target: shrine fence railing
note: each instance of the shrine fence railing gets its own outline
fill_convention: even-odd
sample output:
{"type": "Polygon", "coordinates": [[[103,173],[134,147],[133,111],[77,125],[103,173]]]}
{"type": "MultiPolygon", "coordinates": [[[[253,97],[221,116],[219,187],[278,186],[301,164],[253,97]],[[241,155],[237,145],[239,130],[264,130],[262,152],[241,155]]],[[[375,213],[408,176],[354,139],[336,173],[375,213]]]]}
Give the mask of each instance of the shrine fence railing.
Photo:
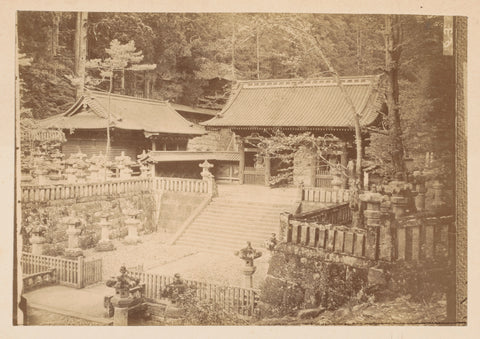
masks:
{"type": "MultiPolygon", "coordinates": [[[[251,316],[255,314],[259,298],[259,291],[255,289],[244,288],[231,286],[225,286],[193,280],[183,280],[187,285],[195,289],[196,295],[199,299],[211,302],[217,306],[227,311],[237,313],[246,316],[251,316]]],[[[173,277],[169,277],[158,274],[134,271],[128,272],[134,277],[140,279],[141,282],[145,283],[145,298],[150,301],[157,302],[161,301],[161,296],[166,287],[173,282],[173,277]]]]}
{"type": "Polygon", "coordinates": [[[346,189],[337,189],[325,187],[303,187],[303,188],[300,194],[299,201],[306,201],[310,202],[331,204],[348,202],[350,198],[350,191],[346,189]]]}
{"type": "Polygon", "coordinates": [[[324,224],[313,222],[295,220],[284,213],[281,220],[282,228],[281,232],[284,236],[287,243],[295,244],[301,246],[319,249],[329,253],[336,253],[364,259],[390,261],[402,261],[442,260],[448,257],[448,247],[451,240],[451,226],[454,221],[452,216],[403,219],[397,222],[391,222],[380,226],[361,228],[356,228],[340,225],[324,224]]]}
{"type": "Polygon", "coordinates": [[[181,178],[157,177],[153,178],[144,178],[98,182],[75,184],[43,185],[21,185],[21,199],[22,203],[51,201],[54,200],[75,199],[89,197],[150,192],[154,190],[213,194],[215,188],[215,184],[214,180],[187,179],[181,178]]]}
{"type": "Polygon", "coordinates": [[[68,259],[57,257],[39,255],[35,255],[31,253],[23,252],[20,260],[23,274],[25,276],[46,272],[52,269],[55,269],[55,279],[60,283],[58,284],[71,287],[80,288],[102,281],[102,263],[101,259],[90,261],[85,261],[83,257],[79,257],[75,260],[68,259]]]}

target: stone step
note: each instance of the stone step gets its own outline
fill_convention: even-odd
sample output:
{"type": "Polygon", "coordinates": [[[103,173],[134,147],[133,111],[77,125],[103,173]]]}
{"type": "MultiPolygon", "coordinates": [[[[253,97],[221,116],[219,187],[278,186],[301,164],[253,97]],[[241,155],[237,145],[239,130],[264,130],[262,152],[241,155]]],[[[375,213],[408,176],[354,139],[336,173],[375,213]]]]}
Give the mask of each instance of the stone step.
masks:
{"type": "Polygon", "coordinates": [[[278,209],[291,208],[292,203],[288,202],[279,203],[275,202],[261,202],[251,201],[236,200],[238,199],[233,200],[216,198],[212,200],[211,205],[214,206],[228,207],[229,206],[242,206],[255,209],[278,209]]]}
{"type": "Polygon", "coordinates": [[[213,206],[209,206],[202,212],[205,213],[215,215],[223,215],[221,214],[230,215],[243,215],[241,216],[248,215],[254,217],[267,216],[272,217],[276,217],[280,215],[284,210],[279,209],[275,210],[257,209],[251,209],[243,207],[229,207],[213,206]]]}
{"type": "Polygon", "coordinates": [[[226,210],[237,211],[251,211],[251,213],[278,213],[292,209],[285,207],[284,208],[280,207],[270,207],[250,205],[234,204],[228,204],[212,203],[208,206],[208,210],[222,211],[226,210]]]}
{"type": "Polygon", "coordinates": [[[263,242],[259,241],[251,241],[248,239],[241,239],[237,241],[233,241],[206,239],[198,239],[192,239],[190,240],[186,239],[178,243],[178,245],[190,246],[196,248],[201,247],[205,247],[215,249],[222,249],[227,250],[232,253],[242,248],[246,247],[247,241],[250,241],[254,248],[260,248],[260,249],[264,247],[263,242]]]}
{"type": "Polygon", "coordinates": [[[219,237],[223,238],[227,238],[242,237],[248,233],[249,237],[256,238],[269,239],[272,233],[278,233],[278,231],[273,227],[269,229],[256,230],[252,229],[240,229],[230,228],[225,230],[229,232],[222,231],[222,229],[210,227],[206,226],[198,226],[190,230],[188,235],[213,235],[217,238],[219,237]]]}
{"type": "Polygon", "coordinates": [[[279,220],[265,221],[254,221],[234,219],[222,218],[224,219],[216,218],[207,218],[203,217],[197,219],[191,224],[190,228],[198,226],[207,227],[213,227],[220,230],[224,228],[228,229],[249,230],[253,230],[257,229],[259,230],[270,229],[273,227],[279,227],[279,220]]]}
{"type": "Polygon", "coordinates": [[[223,243],[221,242],[230,243],[228,242],[237,243],[245,243],[246,241],[250,241],[254,242],[263,246],[263,244],[266,240],[270,238],[271,233],[263,234],[252,234],[246,233],[242,234],[234,233],[230,233],[224,232],[223,234],[219,234],[214,232],[200,231],[192,231],[192,232],[178,240],[177,243],[183,240],[190,240],[195,241],[201,239],[210,242],[214,242],[223,243]]]}
{"type": "MultiPolygon", "coordinates": [[[[228,253],[233,255],[235,252],[245,247],[247,242],[233,243],[218,243],[214,242],[204,243],[196,241],[197,242],[182,241],[175,245],[191,248],[194,248],[200,251],[219,253],[228,253]]],[[[266,251],[261,244],[252,243],[253,248],[260,250],[262,252],[266,251]]]]}
{"type": "Polygon", "coordinates": [[[262,249],[266,240],[270,238],[272,233],[278,233],[281,212],[289,211],[294,207],[295,196],[294,191],[276,191],[261,187],[240,187],[219,187],[219,197],[214,198],[203,212],[193,222],[175,243],[177,245],[214,253],[232,253],[246,246],[246,242],[250,241],[253,247],[262,249]]]}
{"type": "Polygon", "coordinates": [[[261,216],[263,217],[254,217],[247,215],[239,215],[238,218],[234,218],[231,214],[229,215],[203,214],[197,218],[194,223],[198,221],[208,223],[231,224],[236,225],[234,224],[243,225],[256,225],[260,226],[263,225],[278,224],[279,220],[279,216],[269,217],[261,216]]]}

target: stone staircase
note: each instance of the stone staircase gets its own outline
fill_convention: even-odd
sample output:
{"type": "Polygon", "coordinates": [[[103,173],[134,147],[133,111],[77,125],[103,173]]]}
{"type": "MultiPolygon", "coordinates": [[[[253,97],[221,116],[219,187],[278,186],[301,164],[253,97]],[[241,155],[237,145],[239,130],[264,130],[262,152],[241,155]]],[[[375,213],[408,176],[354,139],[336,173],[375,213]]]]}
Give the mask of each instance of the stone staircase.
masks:
{"type": "Polygon", "coordinates": [[[279,226],[279,214],[284,211],[289,211],[293,208],[295,199],[295,189],[272,189],[259,186],[241,185],[218,185],[219,196],[213,199],[210,203],[177,240],[174,244],[192,247],[201,251],[216,252],[227,252],[231,253],[246,246],[246,241],[251,241],[253,248],[263,248],[266,240],[270,238],[272,233],[278,234],[279,226]]]}

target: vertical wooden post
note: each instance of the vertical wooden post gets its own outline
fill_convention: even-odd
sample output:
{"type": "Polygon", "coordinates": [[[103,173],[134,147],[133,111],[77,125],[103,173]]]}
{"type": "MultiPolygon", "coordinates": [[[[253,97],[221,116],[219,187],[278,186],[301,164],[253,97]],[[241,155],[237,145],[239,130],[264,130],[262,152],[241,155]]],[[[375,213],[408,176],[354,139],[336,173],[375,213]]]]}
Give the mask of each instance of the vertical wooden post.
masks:
{"type": "Polygon", "coordinates": [[[79,256],[78,258],[78,262],[77,269],[78,269],[77,276],[78,279],[77,284],[77,288],[83,288],[84,286],[84,258],[83,256],[79,256]]]}
{"type": "Polygon", "coordinates": [[[152,147],[152,151],[156,151],[156,140],[152,138],[151,143],[152,141],[152,146],[151,149],[152,147]]]}
{"type": "Polygon", "coordinates": [[[239,153],[240,157],[239,162],[239,184],[243,184],[244,183],[244,179],[245,161],[245,153],[244,144],[242,139],[240,139],[239,144],[239,153]]]}
{"type": "MultiPolygon", "coordinates": [[[[347,147],[345,141],[342,145],[341,163],[342,169],[345,173],[348,164],[347,163],[348,159],[347,158],[347,147]]],[[[348,178],[346,175],[342,175],[342,186],[343,188],[347,188],[348,184],[348,178]]]]}

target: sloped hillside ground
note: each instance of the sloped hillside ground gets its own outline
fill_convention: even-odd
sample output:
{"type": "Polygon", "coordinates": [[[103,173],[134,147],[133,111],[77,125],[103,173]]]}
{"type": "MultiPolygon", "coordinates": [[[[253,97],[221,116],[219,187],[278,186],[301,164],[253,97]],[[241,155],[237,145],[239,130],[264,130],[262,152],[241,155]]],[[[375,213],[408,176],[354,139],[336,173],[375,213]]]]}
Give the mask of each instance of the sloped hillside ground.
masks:
{"type": "Polygon", "coordinates": [[[354,305],[350,304],[333,311],[324,311],[314,318],[308,319],[300,319],[297,317],[288,317],[264,319],[257,322],[256,325],[438,325],[445,321],[446,317],[446,301],[445,294],[435,294],[428,302],[423,300],[416,300],[409,295],[392,298],[382,301],[374,301],[373,298],[364,303],[354,305]]]}

